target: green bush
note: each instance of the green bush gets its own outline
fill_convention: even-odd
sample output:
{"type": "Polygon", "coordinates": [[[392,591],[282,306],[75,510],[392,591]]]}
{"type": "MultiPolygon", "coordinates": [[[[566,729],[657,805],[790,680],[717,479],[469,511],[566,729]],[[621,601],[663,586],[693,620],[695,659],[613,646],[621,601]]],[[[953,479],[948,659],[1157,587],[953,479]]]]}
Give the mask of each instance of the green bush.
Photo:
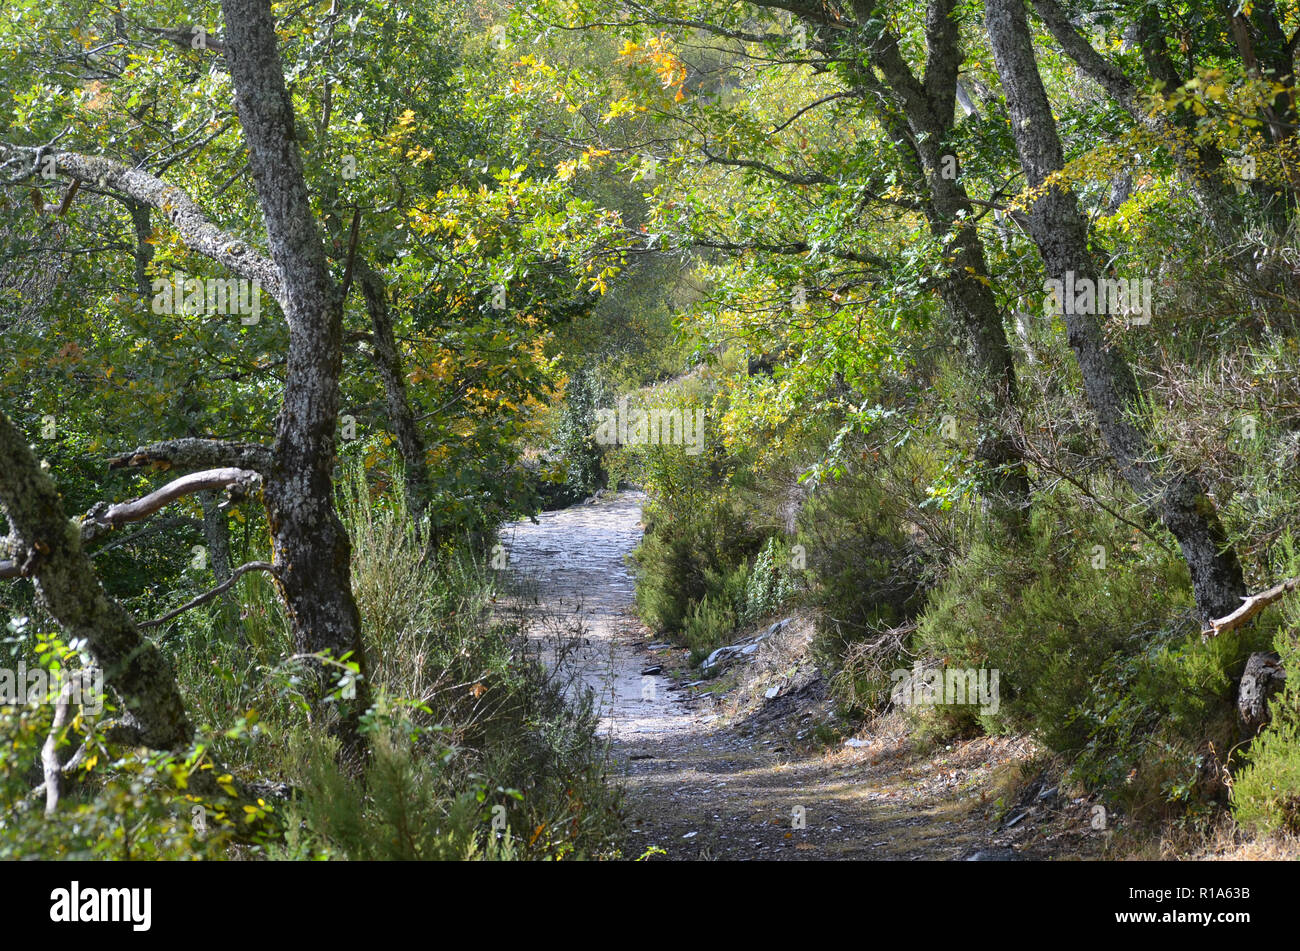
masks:
{"type": "Polygon", "coordinates": [[[773,535],[767,541],[747,573],[741,617],[742,623],[751,624],[770,616],[793,597],[797,591],[797,578],[793,567],[791,550],[773,535]]]}
{"type": "Polygon", "coordinates": [[[692,606],[683,628],[682,641],[692,650],[691,661],[698,664],[715,648],[724,644],[737,625],[737,618],[734,610],[725,599],[717,599],[706,593],[701,600],[692,606]]]}
{"type": "MultiPolygon", "coordinates": [[[[308,722],[284,618],[263,578],[246,574],[238,586],[244,643],[238,645],[216,632],[204,610],[181,616],[160,639],[174,661],[199,738],[193,750],[172,754],[117,748],[84,717],[67,741],[89,752],[61,801],[57,821],[48,821],[31,790],[39,781],[40,748],[51,726],[52,704],[5,710],[0,718],[0,798],[8,808],[0,827],[0,857],[224,858],[237,845],[241,857],[376,859],[603,857],[619,854],[622,832],[618,791],[607,783],[607,746],[595,733],[598,718],[589,693],[570,702],[514,625],[494,618],[494,573],[458,547],[432,551],[398,502],[377,502],[358,466],[349,472],[342,495],[342,513],[353,541],[353,584],[361,614],[374,704],[363,720],[373,753],[361,776],[339,769],[328,722],[308,722]],[[240,782],[287,786],[291,797],[264,803],[271,820],[250,834],[244,811],[228,816],[222,803],[203,800],[186,790],[186,777],[216,760],[240,782]],[[194,807],[205,809],[204,829],[193,822],[194,807]]],[[[76,666],[78,653],[49,637],[32,636],[42,622],[29,620],[15,638],[30,655],[76,666]]]]}
{"type": "Polygon", "coordinates": [[[1221,768],[1236,735],[1233,684],[1262,634],[1230,634],[1202,643],[1185,566],[1172,544],[1164,548],[1137,540],[1132,528],[1107,516],[1088,516],[1089,532],[1076,529],[1086,518],[1072,502],[1046,499],[1020,539],[980,539],[933,593],[916,630],[916,650],[950,667],[997,669],[1000,673],[1000,707],[995,717],[980,717],[976,707],[935,705],[914,711],[944,721],[951,730],[983,729],[1029,731],[1071,764],[1074,776],[1090,788],[1107,791],[1133,812],[1154,815],[1201,804],[1221,795],[1221,768]]]}
{"type": "Polygon", "coordinates": [[[563,402],[555,413],[551,426],[550,452],[561,460],[563,477],[559,484],[549,483],[542,486],[543,504],[547,507],[570,504],[592,495],[608,483],[603,460],[605,449],[596,442],[597,417],[596,410],[613,406],[614,394],[597,367],[582,367],[570,373],[563,402]]]}
{"type": "Polygon", "coordinates": [[[1283,622],[1276,630],[1273,647],[1281,657],[1286,676],[1285,688],[1270,703],[1270,722],[1253,742],[1248,752],[1247,763],[1235,779],[1232,796],[1234,814],[1242,825],[1264,831],[1300,835],[1300,638],[1300,606],[1290,599],[1282,608],[1283,622]]]}
{"type": "Polygon", "coordinates": [[[659,506],[648,506],[646,533],[634,556],[638,578],[636,600],[641,617],[656,630],[672,634],[681,633],[696,604],[711,594],[716,608],[724,605],[736,615],[744,606],[748,560],[759,550],[763,537],[751,527],[747,502],[727,493],[702,498],[696,497],[694,506],[672,504],[670,512],[659,506]]]}
{"type": "Polygon", "coordinates": [[[807,599],[817,621],[811,652],[818,666],[830,677],[834,694],[847,713],[870,714],[888,696],[889,671],[901,662],[900,644],[887,632],[907,621],[921,605],[926,556],[906,529],[907,499],[887,488],[880,470],[850,472],[837,481],[821,486],[801,510],[798,520],[797,544],[803,546],[809,578],[807,599]]]}

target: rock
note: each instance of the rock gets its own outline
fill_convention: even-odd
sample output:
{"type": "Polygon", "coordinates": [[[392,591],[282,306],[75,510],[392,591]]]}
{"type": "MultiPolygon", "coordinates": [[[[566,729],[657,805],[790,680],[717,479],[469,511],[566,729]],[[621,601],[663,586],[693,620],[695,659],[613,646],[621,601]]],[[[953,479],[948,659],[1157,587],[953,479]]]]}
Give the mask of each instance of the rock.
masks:
{"type": "Polygon", "coordinates": [[[748,656],[754,654],[758,649],[758,643],[742,643],[721,647],[712,652],[704,661],[702,669],[709,669],[721,661],[734,656],[748,656]]]}
{"type": "Polygon", "coordinates": [[[1011,828],[1020,823],[1025,817],[1029,815],[1029,810],[1021,812],[1021,813],[1006,823],[1005,823],[1004,828],[1011,828]]]}
{"type": "Polygon", "coordinates": [[[764,696],[767,699],[774,699],[779,695],[781,688],[780,686],[774,686],[765,691],[764,696]]]}
{"type": "Polygon", "coordinates": [[[706,670],[714,666],[734,651],[730,646],[719,648],[712,652],[705,660],[702,665],[702,669],[706,670]]]}
{"type": "Polygon", "coordinates": [[[1056,797],[1058,793],[1057,787],[1051,787],[1040,792],[1036,798],[1040,801],[1045,801],[1056,797]]]}
{"type": "Polygon", "coordinates": [[[844,747],[857,748],[865,748],[870,746],[870,741],[855,738],[845,739],[843,743],[844,747]]]}
{"type": "Polygon", "coordinates": [[[793,622],[793,617],[781,620],[775,623],[768,628],[764,636],[770,636],[778,632],[793,622]]]}
{"type": "Polygon", "coordinates": [[[1006,848],[993,848],[989,849],[977,851],[966,859],[966,861],[1021,861],[1020,856],[1010,849],[1006,848]]]}
{"type": "Polygon", "coordinates": [[[664,642],[658,642],[647,645],[647,650],[651,650],[672,649],[674,645],[664,642]]]}
{"type": "Polygon", "coordinates": [[[658,674],[663,670],[662,665],[654,665],[641,670],[641,676],[648,676],[658,674]]]}
{"type": "Polygon", "coordinates": [[[1250,655],[1239,684],[1238,699],[1238,709],[1243,725],[1249,734],[1253,735],[1269,721],[1268,707],[1270,699],[1280,691],[1285,684],[1286,674],[1278,654],[1273,652],[1257,652],[1250,655]]]}

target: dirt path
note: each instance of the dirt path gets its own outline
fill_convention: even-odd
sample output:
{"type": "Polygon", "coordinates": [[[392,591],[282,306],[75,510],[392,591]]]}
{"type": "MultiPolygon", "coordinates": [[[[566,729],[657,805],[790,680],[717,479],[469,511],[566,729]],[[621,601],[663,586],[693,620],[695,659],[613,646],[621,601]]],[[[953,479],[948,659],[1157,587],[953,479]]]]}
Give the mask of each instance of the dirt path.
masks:
{"type": "Polygon", "coordinates": [[[634,585],[624,560],[640,539],[641,495],[627,492],[616,499],[543,514],[537,524],[522,522],[506,527],[501,536],[514,574],[535,584],[542,617],[581,623],[585,634],[567,661],[594,692],[602,714],[601,730],[611,738],[614,770],[625,786],[630,833],[629,858],[650,854],[678,859],[935,859],[1043,857],[1065,851],[1096,851],[1086,843],[1086,803],[1055,796],[1040,783],[1014,802],[998,802],[998,780],[1033,753],[1023,741],[985,737],[918,754],[899,723],[883,722],[848,746],[817,725],[827,706],[817,677],[771,698],[746,701],[737,679],[701,682],[682,649],[657,643],[631,613],[634,585]]]}

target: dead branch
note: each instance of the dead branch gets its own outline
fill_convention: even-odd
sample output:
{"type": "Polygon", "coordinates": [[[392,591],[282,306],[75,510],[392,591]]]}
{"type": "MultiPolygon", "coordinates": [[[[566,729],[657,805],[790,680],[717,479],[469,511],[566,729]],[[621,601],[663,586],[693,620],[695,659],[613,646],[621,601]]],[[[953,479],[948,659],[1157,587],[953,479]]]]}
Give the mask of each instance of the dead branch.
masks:
{"type": "Polygon", "coordinates": [[[1211,622],[1209,627],[1202,635],[1207,638],[1241,627],[1270,605],[1300,587],[1300,576],[1283,582],[1258,594],[1245,598],[1242,605],[1230,614],[1211,622]]]}
{"type": "Polygon", "coordinates": [[[41,757],[45,780],[44,785],[46,796],[45,816],[52,817],[57,809],[60,793],[60,782],[64,766],[58,758],[59,739],[68,721],[69,710],[72,704],[72,694],[74,689],[79,687],[82,679],[82,671],[73,671],[63,684],[60,691],[51,728],[43,745],[41,757]]]}
{"type": "Polygon", "coordinates": [[[185,495],[224,488],[230,490],[232,497],[242,497],[261,480],[261,476],[252,470],[230,467],[202,471],[183,476],[139,499],[116,504],[98,503],[83,516],[81,528],[83,541],[89,541],[125,523],[142,520],[185,495]]]}
{"type": "Polygon", "coordinates": [[[268,562],[257,561],[247,563],[233,570],[231,576],[223,583],[198,596],[174,610],[156,619],[138,623],[137,628],[144,629],[161,625],[190,610],[216,597],[234,585],[242,574],[252,570],[261,570],[266,571],[274,575],[276,571],[273,565],[268,562]]]}

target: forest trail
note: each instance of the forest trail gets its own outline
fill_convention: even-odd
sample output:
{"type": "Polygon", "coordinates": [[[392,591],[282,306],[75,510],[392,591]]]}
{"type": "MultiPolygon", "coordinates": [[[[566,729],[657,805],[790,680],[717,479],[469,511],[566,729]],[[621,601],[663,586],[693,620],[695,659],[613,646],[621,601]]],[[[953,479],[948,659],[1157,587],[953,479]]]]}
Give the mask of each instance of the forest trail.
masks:
{"type": "Polygon", "coordinates": [[[625,493],[614,499],[541,514],[536,524],[524,520],[505,527],[501,534],[513,574],[536,592],[534,634],[582,628],[565,660],[575,678],[593,689],[601,715],[600,731],[611,739],[612,777],[624,785],[629,827],[628,858],[649,853],[675,859],[960,859],[972,857],[1044,857],[1064,851],[1092,851],[1096,843],[1080,841],[1086,802],[1053,804],[1034,793],[1026,803],[995,807],[995,772],[1030,756],[1022,741],[986,737],[918,755],[900,732],[883,729],[854,741],[862,745],[820,747],[807,738],[809,717],[796,694],[740,710],[688,667],[684,648],[661,646],[632,614],[634,583],[624,559],[640,541],[642,494],[625,493]],[[1009,827],[995,817],[1013,819],[1021,810],[1027,814],[1009,827]],[[690,684],[664,675],[677,672],[690,684]],[[1064,812],[1077,815],[1063,824],[1064,812]]]}

